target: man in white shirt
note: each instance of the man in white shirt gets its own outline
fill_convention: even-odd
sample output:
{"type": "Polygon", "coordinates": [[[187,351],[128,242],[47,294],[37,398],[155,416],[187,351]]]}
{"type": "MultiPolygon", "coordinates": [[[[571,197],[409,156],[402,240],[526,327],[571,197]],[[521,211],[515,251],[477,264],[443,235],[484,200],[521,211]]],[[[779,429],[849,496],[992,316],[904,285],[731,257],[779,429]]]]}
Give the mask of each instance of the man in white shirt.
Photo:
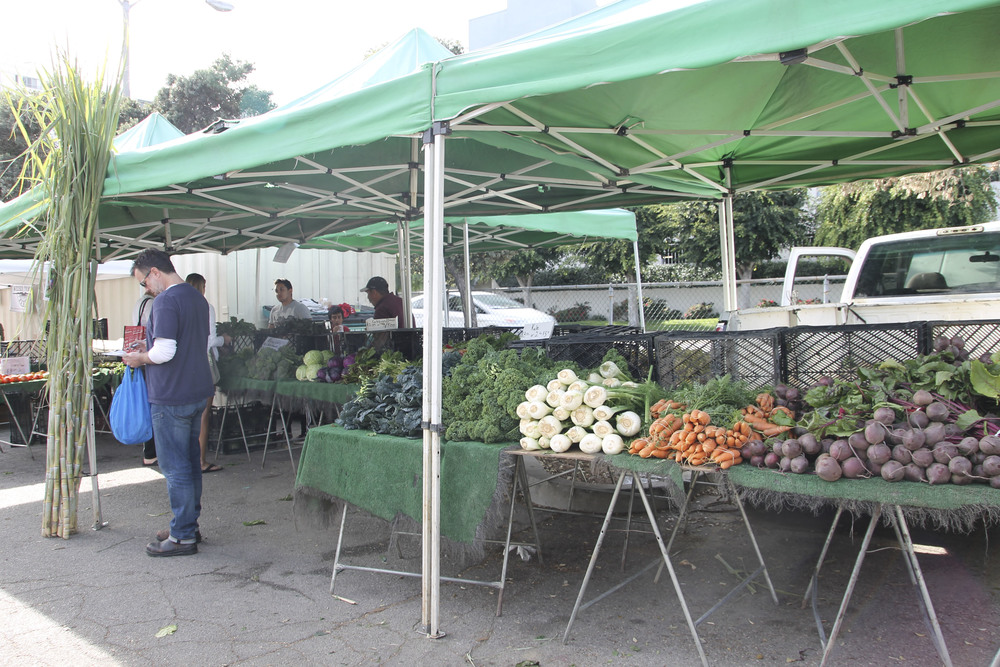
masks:
{"type": "Polygon", "coordinates": [[[305,305],[293,299],[292,283],[286,279],[277,279],[275,282],[275,293],[280,305],[272,308],[269,318],[269,327],[275,327],[280,320],[292,318],[311,320],[311,312],[305,305]]]}

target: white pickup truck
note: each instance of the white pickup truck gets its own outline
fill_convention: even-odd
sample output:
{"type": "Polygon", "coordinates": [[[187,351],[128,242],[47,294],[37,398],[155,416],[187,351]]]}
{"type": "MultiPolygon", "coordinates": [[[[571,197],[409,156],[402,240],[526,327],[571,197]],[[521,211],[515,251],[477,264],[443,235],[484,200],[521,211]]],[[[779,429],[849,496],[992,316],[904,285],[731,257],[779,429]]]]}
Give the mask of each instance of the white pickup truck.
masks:
{"type": "Polygon", "coordinates": [[[755,330],[778,327],[900,323],[916,321],[964,321],[1000,318],[1000,225],[1000,221],[970,226],[917,231],[870,238],[863,242],[856,254],[849,249],[821,247],[792,249],[785,276],[780,307],[740,309],[730,323],[730,329],[755,330]],[[828,303],[797,303],[795,283],[796,269],[799,258],[812,256],[840,256],[852,262],[839,301],[828,303]]]}

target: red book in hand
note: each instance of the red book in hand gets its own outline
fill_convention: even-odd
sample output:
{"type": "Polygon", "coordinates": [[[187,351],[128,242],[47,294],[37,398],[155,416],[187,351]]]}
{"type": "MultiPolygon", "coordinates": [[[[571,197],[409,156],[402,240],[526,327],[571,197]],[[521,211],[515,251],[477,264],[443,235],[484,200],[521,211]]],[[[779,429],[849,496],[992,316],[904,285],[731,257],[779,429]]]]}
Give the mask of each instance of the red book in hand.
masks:
{"type": "Polygon", "coordinates": [[[124,327],[123,348],[126,351],[131,351],[136,343],[145,343],[145,327],[140,325],[130,325],[124,327]]]}

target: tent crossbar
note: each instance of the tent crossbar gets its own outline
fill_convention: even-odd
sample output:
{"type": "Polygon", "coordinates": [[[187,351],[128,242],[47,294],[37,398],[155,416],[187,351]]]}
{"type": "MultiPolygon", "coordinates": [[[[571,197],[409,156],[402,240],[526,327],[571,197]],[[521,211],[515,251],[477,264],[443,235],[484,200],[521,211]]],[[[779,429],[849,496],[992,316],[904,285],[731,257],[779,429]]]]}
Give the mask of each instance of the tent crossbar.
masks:
{"type": "Polygon", "coordinates": [[[929,83],[945,83],[1000,78],[1000,71],[986,71],[984,72],[966,73],[960,74],[932,76],[913,76],[913,85],[929,83]]]}
{"type": "Polygon", "coordinates": [[[597,154],[571,140],[563,134],[550,128],[546,128],[545,124],[538,121],[527,113],[510,104],[503,106],[508,110],[537,129],[537,131],[550,136],[568,146],[583,157],[587,157],[600,164],[613,173],[620,174],[624,171],[619,167],[605,160],[597,154]]]}
{"type": "Polygon", "coordinates": [[[273,170],[261,171],[250,171],[238,170],[226,173],[225,179],[242,178],[265,178],[269,179],[281,177],[316,176],[326,174],[328,170],[324,167],[320,168],[308,169],[273,170]]]}
{"type": "Polygon", "coordinates": [[[834,101],[772,122],[755,129],[751,127],[751,131],[763,131],[772,129],[800,121],[806,118],[813,117],[866,99],[870,96],[867,92],[857,93],[857,94],[842,98],[834,101]]]}
{"type": "Polygon", "coordinates": [[[843,42],[839,42],[836,47],[855,70],[857,76],[869,92],[870,96],[876,101],[900,132],[906,131],[906,127],[885,100],[881,93],[888,89],[888,86],[877,88],[873,82],[873,75],[863,71],[856,59],[843,42]]]}
{"type": "MultiPolygon", "coordinates": [[[[744,135],[740,132],[716,141],[701,145],[682,152],[668,156],[666,158],[647,163],[630,170],[630,173],[640,173],[649,172],[693,154],[705,151],[729,143],[743,139],[744,135]]],[[[675,167],[672,166],[669,168],[674,171],[675,167]]]]}
{"type": "MultiPolygon", "coordinates": [[[[896,82],[896,78],[864,70],[860,70],[857,62],[849,58],[853,66],[847,66],[835,63],[812,56],[810,56],[801,64],[805,66],[811,66],[817,69],[847,76],[866,78],[871,81],[875,81],[881,84],[892,84],[896,82]]],[[[839,43],[838,48],[843,47],[839,43]]]]}
{"type": "Polygon", "coordinates": [[[390,207],[401,212],[406,212],[409,208],[407,202],[399,202],[393,199],[387,194],[380,191],[371,185],[373,185],[393,176],[408,173],[408,169],[404,169],[392,174],[386,174],[367,183],[358,180],[338,171],[332,172],[339,178],[353,185],[357,188],[373,195],[375,200],[384,201],[389,203],[390,207]]]}
{"type": "Polygon", "coordinates": [[[677,159],[669,158],[661,152],[639,138],[627,134],[628,139],[635,144],[661,158],[669,159],[670,163],[678,169],[684,171],[693,177],[705,183],[711,187],[721,192],[726,192],[725,188],[699,173],[692,171],[688,171],[686,167],[677,159]]]}
{"type": "Polygon", "coordinates": [[[253,207],[242,204],[229,200],[211,195],[201,190],[195,190],[191,193],[197,196],[229,207],[239,209],[263,217],[269,217],[269,213],[253,207]]]}
{"type": "Polygon", "coordinates": [[[453,178],[446,178],[447,181],[464,185],[466,189],[454,195],[444,197],[445,207],[466,201],[475,201],[487,197],[495,197],[509,201],[522,207],[527,210],[539,212],[545,209],[540,205],[514,196],[514,193],[529,190],[533,185],[523,185],[503,190],[490,189],[485,191],[473,184],[453,178]],[[471,199],[462,199],[468,192],[481,192],[481,197],[475,197],[471,199]]]}
{"type": "Polygon", "coordinates": [[[511,101],[502,102],[487,104],[470,110],[460,115],[448,122],[453,131],[460,126],[463,130],[476,126],[472,125],[467,126],[464,124],[484,114],[505,106],[513,102],[511,101]]]}
{"type": "MultiPolygon", "coordinates": [[[[939,125],[935,131],[959,164],[963,163],[965,158],[953,143],[947,135],[947,131],[945,127],[939,125]]],[[[912,88],[908,92],[909,95],[920,110],[928,120],[933,121],[935,116],[926,108],[921,99],[912,88]]]]}
{"type": "Polygon", "coordinates": [[[979,113],[991,110],[1000,106],[1000,100],[995,100],[976,107],[959,112],[951,114],[936,121],[916,128],[917,134],[932,132],[938,127],[956,122],[979,113]]]}
{"type": "Polygon", "coordinates": [[[809,168],[770,179],[754,183],[752,186],[745,186],[734,189],[737,194],[754,190],[766,188],[768,186],[783,182],[792,178],[798,177],[834,166],[832,162],[826,162],[826,163],[815,165],[809,168]]]}

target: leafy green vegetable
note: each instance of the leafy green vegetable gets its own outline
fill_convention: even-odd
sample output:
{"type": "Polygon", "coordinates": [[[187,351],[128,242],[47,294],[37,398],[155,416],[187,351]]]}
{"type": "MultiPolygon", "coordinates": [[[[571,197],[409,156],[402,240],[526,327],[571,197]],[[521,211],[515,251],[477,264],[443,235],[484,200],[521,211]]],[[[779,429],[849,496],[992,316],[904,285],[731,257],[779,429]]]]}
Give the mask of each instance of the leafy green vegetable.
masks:
{"type": "Polygon", "coordinates": [[[750,389],[745,382],[733,380],[729,375],[714,378],[703,384],[695,383],[685,385],[672,392],[672,399],[685,405],[685,413],[695,409],[703,411],[710,415],[714,424],[731,424],[740,419],[740,410],[748,405],[754,404],[756,393],[750,389]]]}

